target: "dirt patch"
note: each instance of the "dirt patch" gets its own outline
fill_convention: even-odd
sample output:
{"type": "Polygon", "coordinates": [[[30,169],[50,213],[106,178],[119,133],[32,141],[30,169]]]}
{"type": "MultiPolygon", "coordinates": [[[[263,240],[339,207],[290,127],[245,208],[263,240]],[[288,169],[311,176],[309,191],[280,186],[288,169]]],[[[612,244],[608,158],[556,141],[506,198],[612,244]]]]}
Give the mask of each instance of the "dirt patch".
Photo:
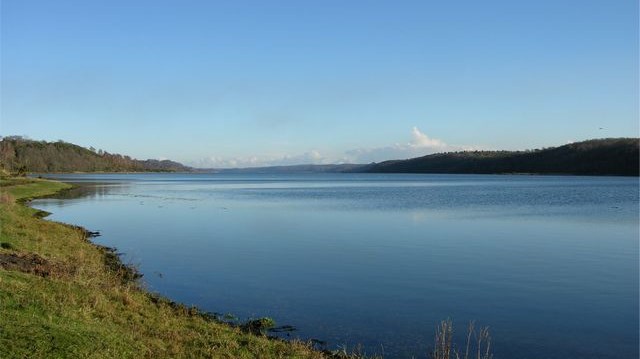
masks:
{"type": "Polygon", "coordinates": [[[53,274],[61,272],[61,268],[60,267],[37,255],[33,254],[20,255],[12,253],[0,253],[0,269],[20,271],[33,274],[44,277],[48,277],[53,274]]]}

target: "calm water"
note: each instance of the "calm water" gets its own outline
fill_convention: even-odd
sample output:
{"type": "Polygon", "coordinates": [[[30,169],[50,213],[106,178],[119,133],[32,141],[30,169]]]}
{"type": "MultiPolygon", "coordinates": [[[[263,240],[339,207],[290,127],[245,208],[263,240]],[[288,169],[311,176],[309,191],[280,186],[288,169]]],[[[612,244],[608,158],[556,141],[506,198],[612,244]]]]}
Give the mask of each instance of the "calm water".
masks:
{"type": "Polygon", "coordinates": [[[637,178],[512,176],[338,174],[286,175],[138,174],[134,175],[66,175],[57,178],[89,185],[74,198],[37,200],[33,206],[52,212],[51,219],[78,224],[102,233],[97,242],[120,249],[126,261],[137,264],[145,274],[147,286],[175,300],[217,312],[232,313],[241,318],[271,316],[280,324],[291,324],[299,329],[294,335],[327,341],[331,347],[363,344],[369,353],[384,351],[385,358],[426,358],[436,323],[450,316],[461,333],[469,320],[492,327],[496,358],[638,358],[639,188],[637,178]]]}

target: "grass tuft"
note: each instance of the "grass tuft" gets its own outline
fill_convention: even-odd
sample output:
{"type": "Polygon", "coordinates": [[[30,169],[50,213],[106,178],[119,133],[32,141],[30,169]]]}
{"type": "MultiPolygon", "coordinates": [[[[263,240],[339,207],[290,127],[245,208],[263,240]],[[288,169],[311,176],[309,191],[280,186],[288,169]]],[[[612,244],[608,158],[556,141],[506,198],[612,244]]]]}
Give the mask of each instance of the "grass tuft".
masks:
{"type": "Polygon", "coordinates": [[[491,339],[488,327],[483,327],[476,331],[474,322],[469,323],[467,330],[467,334],[463,349],[457,348],[453,342],[453,325],[452,320],[448,319],[441,322],[436,329],[434,349],[430,356],[431,359],[492,359],[493,355],[491,351],[491,339]]]}

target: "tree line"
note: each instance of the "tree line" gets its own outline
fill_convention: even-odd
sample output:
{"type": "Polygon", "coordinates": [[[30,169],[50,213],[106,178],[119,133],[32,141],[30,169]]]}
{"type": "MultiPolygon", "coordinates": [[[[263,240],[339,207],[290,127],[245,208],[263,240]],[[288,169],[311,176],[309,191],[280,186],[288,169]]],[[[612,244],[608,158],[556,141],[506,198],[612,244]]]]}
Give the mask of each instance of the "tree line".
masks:
{"type": "Polygon", "coordinates": [[[554,174],[597,175],[616,175],[639,176],[639,138],[613,138],[611,139],[597,139],[568,144],[563,146],[536,150],[520,151],[470,151],[442,153],[404,160],[394,160],[371,164],[359,169],[358,172],[401,173],[457,173],[461,174],[520,173],[554,174]]]}
{"type": "Polygon", "coordinates": [[[0,139],[0,167],[10,173],[21,174],[30,173],[69,172],[141,172],[148,171],[171,172],[180,172],[189,171],[190,168],[174,161],[164,160],[140,160],[118,154],[109,153],[105,151],[86,148],[59,140],[55,142],[35,141],[19,136],[8,136],[0,139]]]}

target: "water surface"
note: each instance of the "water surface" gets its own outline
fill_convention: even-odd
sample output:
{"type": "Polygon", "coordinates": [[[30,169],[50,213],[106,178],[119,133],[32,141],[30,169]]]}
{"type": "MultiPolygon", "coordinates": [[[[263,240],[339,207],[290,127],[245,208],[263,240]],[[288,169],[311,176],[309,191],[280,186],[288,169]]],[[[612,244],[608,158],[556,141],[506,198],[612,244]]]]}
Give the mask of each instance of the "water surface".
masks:
{"type": "Polygon", "coordinates": [[[302,175],[148,174],[59,175],[55,177],[85,185],[78,195],[34,201],[34,206],[54,213],[50,219],[77,224],[103,233],[96,241],[124,252],[124,260],[139,266],[148,287],[175,300],[216,312],[231,313],[243,319],[267,316],[298,328],[296,336],[326,340],[330,348],[362,344],[368,352],[384,353],[386,358],[426,358],[437,321],[451,317],[462,335],[463,328],[470,319],[491,327],[496,358],[638,358],[638,322],[639,190],[637,178],[549,176],[327,174],[302,175]]]}

